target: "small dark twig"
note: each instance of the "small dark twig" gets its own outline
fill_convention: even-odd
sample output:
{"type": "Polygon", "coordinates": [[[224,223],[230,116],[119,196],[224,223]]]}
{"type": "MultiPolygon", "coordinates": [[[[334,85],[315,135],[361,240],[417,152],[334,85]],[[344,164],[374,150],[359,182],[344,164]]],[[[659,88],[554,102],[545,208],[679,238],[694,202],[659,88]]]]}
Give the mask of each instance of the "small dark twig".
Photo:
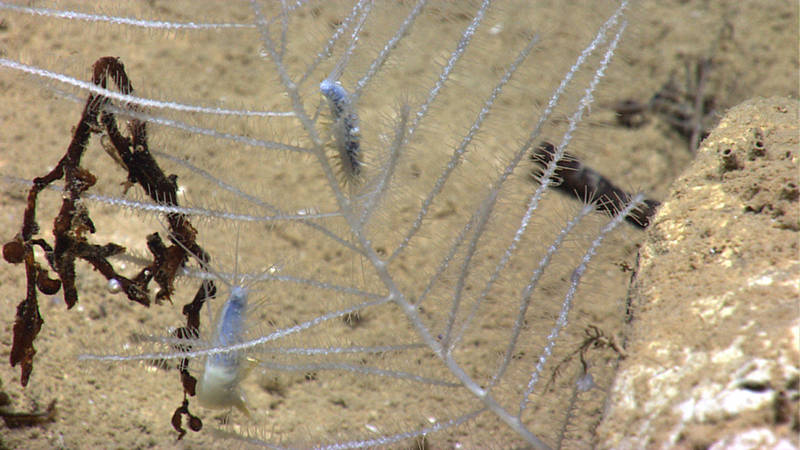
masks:
{"type": "Polygon", "coordinates": [[[701,57],[685,62],[685,81],[683,89],[675,82],[674,77],[659,90],[650,101],[649,108],[664,120],[687,141],[691,152],[695,152],[701,140],[707,137],[716,120],[716,97],[706,94],[708,77],[712,67],[712,62],[710,58],[701,57]]]}
{"type": "Polygon", "coordinates": [[[551,377],[545,388],[545,393],[552,384],[553,384],[560,373],[563,366],[567,364],[573,359],[575,355],[579,355],[582,369],[582,376],[588,374],[589,369],[589,365],[586,358],[588,351],[593,348],[611,348],[622,360],[628,357],[627,353],[617,341],[615,337],[607,337],[599,327],[590,324],[584,331],[587,337],[583,341],[579,347],[562,359],[553,370],[551,377]]]}
{"type": "Polygon", "coordinates": [[[52,400],[48,406],[44,411],[36,411],[28,413],[14,412],[8,411],[4,409],[0,409],[0,417],[8,428],[19,428],[40,425],[55,421],[56,415],[56,400],[52,400]]]}

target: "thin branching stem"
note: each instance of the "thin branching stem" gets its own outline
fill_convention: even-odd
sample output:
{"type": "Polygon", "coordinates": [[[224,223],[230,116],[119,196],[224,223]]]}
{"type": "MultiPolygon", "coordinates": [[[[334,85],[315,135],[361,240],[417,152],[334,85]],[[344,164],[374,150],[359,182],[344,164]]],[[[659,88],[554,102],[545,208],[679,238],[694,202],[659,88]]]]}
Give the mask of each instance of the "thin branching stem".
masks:
{"type": "MultiPolygon", "coordinates": [[[[198,167],[183,159],[176,157],[164,152],[154,151],[151,153],[170,160],[184,167],[206,179],[212,182],[223,189],[233,193],[246,200],[278,215],[285,214],[282,210],[275,206],[266,202],[259,198],[247,193],[232,185],[222,180],[205,170],[198,167]]],[[[363,254],[361,250],[323,225],[314,222],[310,220],[304,220],[300,219],[298,222],[319,232],[346,248],[356,253],[363,254]]],[[[303,211],[314,211],[307,208],[303,211]]]]}
{"type": "MultiPolygon", "coordinates": [[[[406,145],[412,139],[413,135],[426,115],[430,108],[449,79],[457,63],[461,58],[469,45],[477,29],[485,16],[486,11],[491,4],[491,0],[484,0],[476,13],[475,13],[471,22],[463,32],[455,50],[452,51],[448,61],[434,85],[429,91],[427,98],[416,113],[413,122],[404,134],[404,138],[403,145],[406,145]]],[[[391,162],[384,171],[379,180],[377,191],[383,192],[393,177],[396,164],[391,162]]],[[[373,198],[366,206],[366,218],[372,214],[372,209],[378,204],[377,199],[373,198]]]]}
{"type": "Polygon", "coordinates": [[[112,206],[116,206],[139,212],[166,214],[179,214],[196,217],[238,222],[255,222],[262,223],[292,221],[296,222],[337,217],[342,217],[339,212],[322,213],[284,214],[266,215],[262,216],[219,210],[203,207],[180,206],[146,202],[133,200],[112,196],[93,194],[85,195],[86,199],[112,206]]]}
{"type": "MultiPolygon", "coordinates": [[[[276,273],[260,273],[258,274],[240,274],[238,278],[248,283],[272,281],[299,284],[325,290],[333,291],[355,296],[376,299],[382,298],[384,296],[377,293],[365,291],[354,287],[325,282],[314,279],[304,278],[276,273]]],[[[213,273],[202,271],[192,270],[186,269],[182,275],[202,280],[212,280],[220,277],[225,278],[230,278],[234,275],[226,272],[213,273]]]]}
{"type": "MultiPolygon", "coordinates": [[[[585,48],[579,58],[552,97],[529,139],[508,165],[493,189],[485,206],[485,214],[490,216],[496,203],[497,193],[538,137],[545,122],[551,113],[567,84],[589,56],[605,39],[610,27],[617,23],[627,4],[624,0],[621,5],[603,26],[589,46],[585,48]]],[[[535,193],[530,197],[524,214],[512,240],[494,270],[481,293],[488,293],[510,260],[525,232],[532,216],[538,205],[540,199],[547,188],[543,181],[535,193]]],[[[604,70],[614,52],[610,48],[610,52],[596,71],[591,84],[582,100],[579,108],[570,120],[570,128],[574,129],[581,120],[583,112],[593,100],[592,94],[597,84],[604,74],[604,70]]],[[[468,259],[477,247],[477,242],[486,230],[484,221],[477,228],[468,247],[468,259]]],[[[554,158],[552,171],[545,171],[543,178],[549,180],[555,170],[555,165],[558,159],[554,158]]],[[[571,135],[567,134],[568,139],[563,143],[568,145],[571,135]]],[[[621,30],[617,35],[617,40],[621,35],[621,30]]],[[[613,49],[617,48],[614,42],[613,49]]],[[[558,157],[563,157],[563,152],[558,157]]]]}
{"type": "Polygon", "coordinates": [[[291,101],[295,114],[302,124],[304,128],[309,135],[314,146],[320,151],[323,143],[316,130],[313,122],[305,111],[297,86],[292,80],[288,73],[280,55],[273,41],[269,34],[269,25],[262,13],[260,4],[256,0],[251,0],[250,4],[256,18],[256,24],[261,36],[264,46],[273,62],[282,84],[291,101]]]}
{"type": "Polygon", "coordinates": [[[48,80],[55,81],[101,96],[128,104],[146,108],[165,109],[182,112],[241,117],[294,117],[294,112],[244,110],[229,109],[217,107],[210,107],[157,100],[135,96],[104,88],[95,84],[74,78],[67,75],[54,72],[25,64],[6,58],[0,58],[0,66],[37,76],[48,80]]]}
{"type": "Polygon", "coordinates": [[[292,354],[311,356],[318,355],[349,354],[354,353],[358,354],[363,353],[367,354],[376,353],[400,352],[417,349],[426,348],[423,344],[407,344],[403,345],[367,346],[335,347],[314,348],[302,347],[294,347],[290,348],[276,347],[265,347],[259,351],[265,353],[292,354]]]}
{"type": "Polygon", "coordinates": [[[321,62],[331,56],[334,47],[351,23],[362,9],[368,0],[359,0],[354,6],[349,14],[342,21],[328,40],[326,44],[320,52],[318,52],[313,61],[309,63],[303,75],[296,84],[301,87],[312,75],[321,62]]]}
{"type": "Polygon", "coordinates": [[[344,69],[347,65],[359,42],[359,37],[365,23],[371,11],[374,1],[367,1],[361,8],[359,21],[355,25],[350,38],[350,42],[345,51],[337,63],[331,74],[328,75],[327,79],[331,81],[338,81],[341,76],[344,69]]]}
{"type": "Polygon", "coordinates": [[[417,3],[393,36],[384,46],[379,54],[373,61],[367,71],[356,84],[351,100],[353,103],[357,103],[363,90],[372,78],[375,76],[386,61],[392,51],[403,37],[406,36],[412,25],[427,3],[427,0],[418,0],[417,3]]]}
{"type": "Polygon", "coordinates": [[[108,104],[104,108],[104,110],[118,114],[122,114],[143,121],[188,132],[192,134],[202,135],[222,140],[226,140],[250,146],[262,148],[270,150],[279,150],[298,153],[312,153],[312,149],[292,145],[279,142],[264,140],[233,133],[223,132],[213,129],[191,125],[180,121],[152,115],[144,112],[125,109],[108,104]]]}
{"type": "MultiPolygon", "coordinates": [[[[481,408],[468,413],[451,420],[439,422],[431,426],[416,430],[362,440],[356,440],[324,445],[316,447],[319,450],[340,450],[358,448],[369,448],[387,446],[399,442],[423,436],[460,425],[468,422],[474,419],[479,415],[487,410],[487,408],[481,408]]],[[[262,440],[250,437],[245,437],[238,434],[227,432],[219,432],[220,437],[233,439],[255,445],[270,448],[283,448],[262,440]]]]}
{"type": "MultiPolygon", "coordinates": [[[[532,294],[545,270],[549,266],[553,256],[560,248],[566,238],[583,218],[594,210],[594,205],[586,203],[576,216],[572,218],[560,232],[554,241],[548,248],[546,253],[540,260],[539,264],[533,273],[527,285],[523,289],[518,313],[512,330],[511,337],[501,364],[489,383],[490,388],[496,384],[503,376],[508,367],[517,344],[519,336],[522,330],[528,308],[530,304],[532,294]]],[[[466,331],[477,311],[480,302],[476,301],[472,312],[464,324],[459,337],[466,331]]],[[[482,294],[480,298],[485,298],[482,294]]]]}
{"type": "Polygon", "coordinates": [[[314,327],[333,319],[339,318],[369,307],[381,305],[391,301],[388,296],[380,299],[361,303],[350,307],[325,314],[285,329],[278,330],[258,338],[227,346],[221,346],[184,352],[158,352],[130,355],[109,354],[111,355],[83,354],[78,356],[78,360],[89,360],[105,362],[142,361],[156,360],[186,359],[194,359],[207,356],[228,353],[247,351],[270,342],[275,341],[314,327]]]}
{"type": "Polygon", "coordinates": [[[540,38],[536,34],[517,56],[508,68],[487,99],[469,130],[456,149],[447,164],[443,172],[436,181],[432,190],[428,194],[421,206],[418,214],[409,230],[404,237],[402,241],[387,260],[390,262],[407,247],[410,241],[420,228],[434,200],[442,191],[450,176],[459,164],[471,143],[491,111],[497,98],[518,68],[525,60],[531,52],[540,38]]]}
{"type": "Polygon", "coordinates": [[[551,354],[560,331],[566,326],[569,312],[582,277],[600,245],[608,234],[624,222],[626,216],[641,204],[644,198],[643,194],[637,194],[628,205],[620,211],[601,229],[582,258],[581,262],[571,275],[569,289],[562,303],[562,307],[555,325],[548,336],[546,344],[538,360],[521,400],[517,417],[521,417],[530,402],[530,397],[540,376],[546,362],[551,354]]]}
{"type": "Polygon", "coordinates": [[[367,375],[372,375],[405,380],[419,383],[439,386],[453,388],[461,387],[461,384],[439,379],[424,377],[408,372],[388,370],[365,366],[342,363],[335,363],[331,362],[325,363],[293,364],[283,364],[266,361],[261,363],[262,367],[273,370],[288,372],[340,371],[351,372],[367,375]]]}
{"type": "Polygon", "coordinates": [[[32,15],[64,19],[72,21],[78,20],[92,22],[105,22],[118,25],[123,25],[153,29],[178,30],[201,30],[242,29],[255,28],[254,24],[238,23],[207,23],[158,21],[92,14],[82,13],[75,11],[68,11],[45,8],[29,7],[4,2],[0,2],[0,9],[10,10],[18,12],[32,15]]]}

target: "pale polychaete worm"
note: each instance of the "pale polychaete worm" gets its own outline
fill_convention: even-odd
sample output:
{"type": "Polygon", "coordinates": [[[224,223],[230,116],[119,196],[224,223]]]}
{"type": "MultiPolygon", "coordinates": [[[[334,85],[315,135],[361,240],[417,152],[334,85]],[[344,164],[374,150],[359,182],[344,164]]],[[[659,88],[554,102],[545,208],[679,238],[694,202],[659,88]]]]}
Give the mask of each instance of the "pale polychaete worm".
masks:
{"type": "MultiPolygon", "coordinates": [[[[221,409],[235,407],[250,418],[250,413],[246,406],[246,399],[239,385],[253,366],[253,362],[238,352],[226,352],[213,354],[207,357],[203,373],[197,384],[197,396],[202,406],[214,409],[221,409]]],[[[248,290],[241,286],[232,286],[230,293],[219,314],[218,321],[213,332],[212,348],[224,348],[241,342],[246,318],[248,303],[248,290]]]]}
{"type": "Polygon", "coordinates": [[[356,113],[349,94],[339,81],[334,81],[327,77],[320,85],[320,90],[323,96],[327,99],[334,122],[333,128],[342,167],[347,177],[351,179],[359,175],[361,167],[360,154],[360,137],[359,118],[356,113]]]}
{"type": "MultiPolygon", "coordinates": [[[[188,252],[200,262],[201,267],[216,279],[227,285],[230,291],[229,295],[217,314],[216,321],[211,331],[211,339],[206,348],[220,352],[207,355],[202,374],[197,381],[196,390],[197,399],[202,406],[212,409],[229,409],[235,407],[248,417],[252,417],[247,405],[246,398],[240,384],[259,361],[243,355],[241,351],[221,351],[244,341],[248,311],[249,288],[244,285],[244,278],[238,275],[239,235],[237,230],[235,250],[236,260],[232,277],[225,276],[215,270],[206,258],[202,258],[193,253],[188,252]],[[230,278],[230,282],[225,279],[230,278]]],[[[186,249],[178,239],[173,240],[186,249]]]]}

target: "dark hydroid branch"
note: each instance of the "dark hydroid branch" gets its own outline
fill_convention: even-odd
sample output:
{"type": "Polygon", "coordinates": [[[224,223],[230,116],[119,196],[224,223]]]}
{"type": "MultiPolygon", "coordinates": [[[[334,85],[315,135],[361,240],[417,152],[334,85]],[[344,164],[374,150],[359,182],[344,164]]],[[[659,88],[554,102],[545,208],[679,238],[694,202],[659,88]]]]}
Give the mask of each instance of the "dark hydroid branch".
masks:
{"type": "MultiPolygon", "coordinates": [[[[156,235],[149,237],[148,246],[155,257],[153,263],[131,280],[118,273],[106,259],[125,250],[114,242],[103,246],[89,243],[85,235],[97,231],[81,199],[96,182],[96,177],[80,165],[91,135],[102,128],[113,143],[128,172],[129,181],[138,183],[153,199],[177,206],[175,177],[165,176],[148,152],[145,123],[134,120],[129,123],[130,137],[123,136],[118,129],[114,114],[103,110],[110,99],[92,93],[87,101],[66,153],[54,169],[44,176],[35,178],[29,192],[20,235],[3,246],[6,260],[13,263],[25,262],[28,286],[28,294],[19,307],[14,333],[15,337],[10,359],[12,367],[22,362],[22,384],[26,385],[32,369],[33,343],[43,322],[39,313],[35,286],[49,296],[63,288],[65,302],[70,309],[78,302],[78,294],[75,284],[75,259],[84,259],[125,293],[130,300],[149,306],[148,283],[154,279],[161,288],[155,299],[159,300],[169,298],[175,273],[185,259],[185,255],[173,247],[167,248],[156,235]],[[51,248],[44,240],[32,238],[40,231],[35,218],[38,194],[45,188],[61,178],[65,178],[65,193],[60,211],[54,223],[54,244],[51,248]],[[49,266],[59,276],[60,282],[50,279],[45,269],[35,262],[33,252],[34,245],[40,245],[45,249],[49,266]]],[[[109,77],[124,94],[129,94],[134,90],[121,62],[112,57],[98,59],[93,68],[93,83],[105,89],[109,77]]],[[[182,241],[182,245],[201,255],[206,254],[195,242],[196,232],[185,218],[176,212],[167,215],[172,232],[182,241]]]]}
{"type": "MultiPolygon", "coordinates": [[[[130,300],[149,306],[148,284],[154,280],[160,287],[155,301],[170,300],[176,274],[186,261],[189,252],[197,256],[202,266],[210,257],[196,241],[197,232],[187,218],[179,212],[165,212],[173,245],[166,246],[156,232],[148,236],[147,245],[154,259],[132,279],[120,275],[107,259],[124,251],[124,247],[112,242],[103,246],[90,243],[85,235],[97,231],[82,200],[87,191],[96,183],[97,178],[81,165],[91,134],[102,133],[109,138],[117,159],[128,172],[128,184],[139,184],[153,200],[171,206],[178,206],[176,175],[166,176],[149,153],[146,123],[132,118],[127,124],[129,135],[124,135],[119,130],[114,113],[106,109],[111,99],[92,93],[87,101],[66,153],[55,168],[45,176],[35,178],[30,189],[21,233],[3,247],[6,260],[13,263],[25,261],[28,286],[26,298],[20,304],[14,328],[14,339],[10,360],[12,367],[21,362],[22,368],[21,384],[26,385],[32,372],[34,351],[33,344],[43,322],[38,310],[35,285],[45,295],[53,295],[62,287],[68,309],[79,301],[75,281],[75,261],[82,258],[107,278],[111,291],[124,292],[130,300]],[[39,231],[35,219],[38,193],[43,189],[61,178],[65,178],[65,190],[60,211],[54,223],[54,244],[52,248],[42,239],[32,239],[39,231]],[[40,245],[46,250],[49,267],[58,274],[60,281],[49,279],[47,272],[34,260],[33,245],[40,245]]],[[[131,95],[133,87],[119,58],[103,57],[93,65],[93,83],[105,89],[110,78],[124,95],[131,95]]],[[[202,304],[217,292],[213,282],[204,280],[191,303],[184,306],[188,325],[175,331],[180,338],[195,335],[200,323],[199,315],[202,304]]],[[[185,394],[194,395],[195,379],[187,370],[187,360],[183,359],[178,365],[185,394]]],[[[180,417],[190,415],[185,398],[183,405],[176,410],[172,424],[181,433],[180,417]]],[[[194,423],[196,430],[203,425],[199,419],[194,423]]]]}

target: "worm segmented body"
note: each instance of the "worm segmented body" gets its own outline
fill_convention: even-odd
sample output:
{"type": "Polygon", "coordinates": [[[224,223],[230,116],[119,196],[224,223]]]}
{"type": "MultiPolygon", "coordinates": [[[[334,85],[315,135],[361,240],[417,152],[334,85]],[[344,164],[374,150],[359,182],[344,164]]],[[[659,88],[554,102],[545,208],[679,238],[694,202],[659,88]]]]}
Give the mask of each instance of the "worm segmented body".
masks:
{"type": "MultiPolygon", "coordinates": [[[[204,373],[198,383],[197,390],[198,399],[204,406],[218,409],[235,407],[250,416],[245,404],[245,397],[239,386],[248,369],[242,367],[246,362],[244,357],[237,352],[227,352],[210,355],[206,361],[204,373]]],[[[222,308],[212,344],[214,348],[223,348],[241,342],[246,318],[248,292],[245,288],[238,286],[233,286],[229,297],[222,308]]]]}
{"type": "Polygon", "coordinates": [[[350,179],[360,174],[361,167],[360,154],[360,137],[359,118],[355,111],[349,95],[340,82],[326,79],[320,83],[320,90],[322,94],[328,101],[332,115],[335,121],[334,126],[334,132],[343,170],[350,179]]]}

